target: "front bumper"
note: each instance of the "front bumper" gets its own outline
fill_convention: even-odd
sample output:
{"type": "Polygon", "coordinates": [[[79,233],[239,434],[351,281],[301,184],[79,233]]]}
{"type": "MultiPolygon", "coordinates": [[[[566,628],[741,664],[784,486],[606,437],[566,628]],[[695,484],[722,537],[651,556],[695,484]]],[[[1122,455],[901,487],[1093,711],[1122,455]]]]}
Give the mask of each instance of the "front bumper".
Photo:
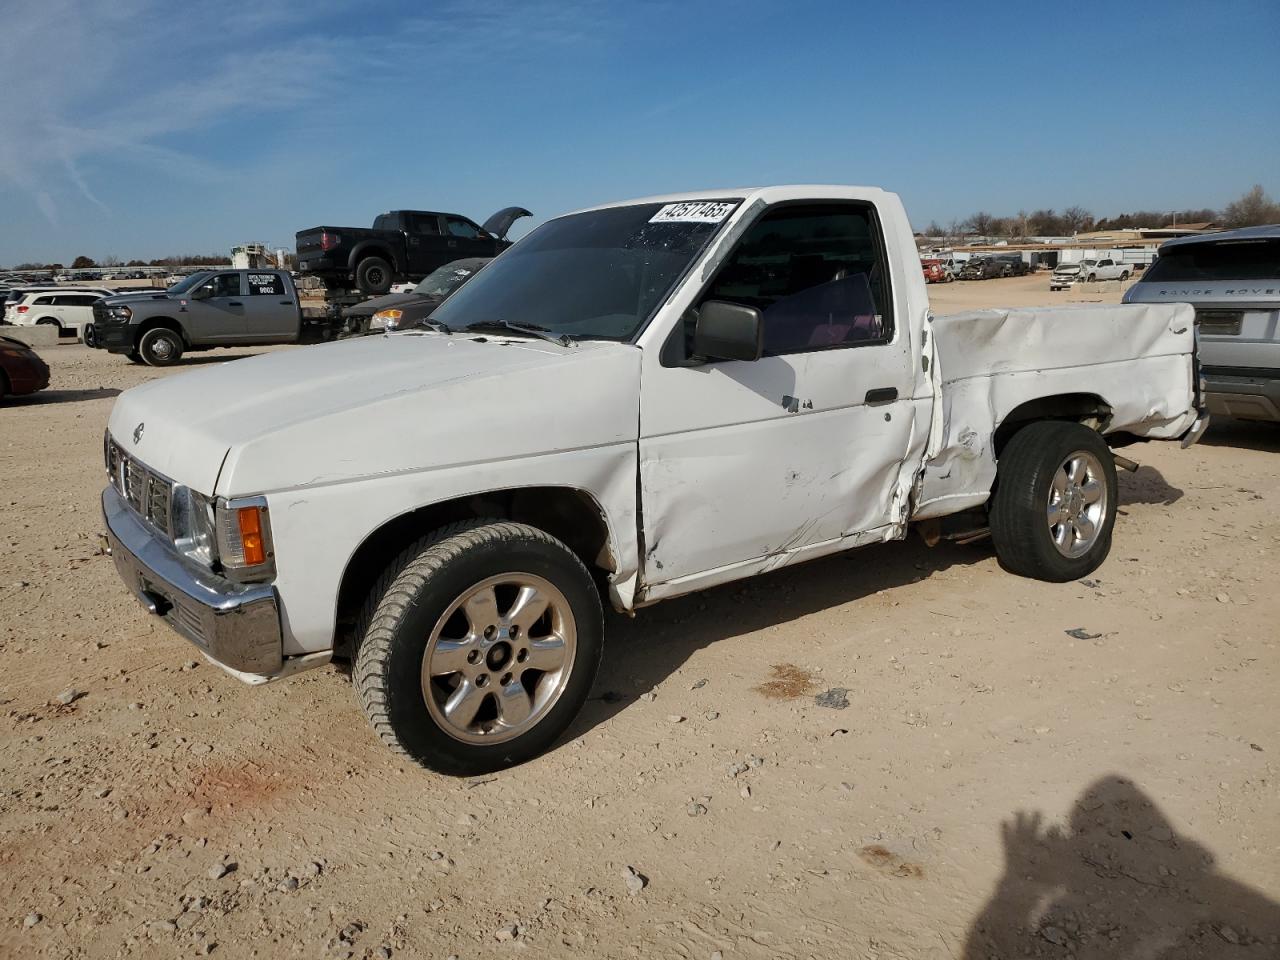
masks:
{"type": "Polygon", "coordinates": [[[286,673],[282,649],[282,636],[278,596],[270,584],[236,584],[212,574],[183,558],[169,542],[162,540],[111,486],[101,496],[109,550],[124,582],[151,613],[164,619],[174,630],[194,644],[214,662],[248,682],[263,682],[286,673]]]}

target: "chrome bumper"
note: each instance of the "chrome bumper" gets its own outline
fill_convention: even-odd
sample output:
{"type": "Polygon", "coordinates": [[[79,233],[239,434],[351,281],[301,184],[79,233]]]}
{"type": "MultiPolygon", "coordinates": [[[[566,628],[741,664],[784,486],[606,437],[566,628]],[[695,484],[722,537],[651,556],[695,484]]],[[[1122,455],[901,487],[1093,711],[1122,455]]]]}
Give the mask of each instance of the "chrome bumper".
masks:
{"type": "Polygon", "coordinates": [[[219,665],[249,681],[270,679],[283,673],[282,639],[278,599],[273,585],[242,585],[233,583],[200,568],[183,558],[170,543],[159,538],[111,486],[101,496],[109,550],[122,580],[152,614],[157,615],[219,665]]]}

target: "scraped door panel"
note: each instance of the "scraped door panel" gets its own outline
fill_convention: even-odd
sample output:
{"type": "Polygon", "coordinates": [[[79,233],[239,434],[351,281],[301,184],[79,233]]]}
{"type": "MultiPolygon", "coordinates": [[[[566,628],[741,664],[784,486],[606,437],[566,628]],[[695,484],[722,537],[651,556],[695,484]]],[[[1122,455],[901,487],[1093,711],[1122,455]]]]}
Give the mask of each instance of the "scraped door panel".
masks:
{"type": "Polygon", "coordinates": [[[644,509],[645,577],[647,584],[667,582],[757,558],[784,553],[880,527],[888,522],[903,456],[909,442],[912,418],[908,399],[869,406],[862,398],[870,389],[897,388],[899,399],[911,395],[904,373],[893,374],[896,345],[709,364],[698,368],[664,368],[646,380],[642,401],[641,482],[644,509]]]}

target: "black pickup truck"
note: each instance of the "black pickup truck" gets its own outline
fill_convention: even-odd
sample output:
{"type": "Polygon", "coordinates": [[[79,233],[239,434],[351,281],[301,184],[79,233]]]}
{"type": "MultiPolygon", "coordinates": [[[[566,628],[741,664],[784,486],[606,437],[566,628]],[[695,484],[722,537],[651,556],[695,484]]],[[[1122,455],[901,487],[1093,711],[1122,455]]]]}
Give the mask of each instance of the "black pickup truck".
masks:
{"type": "Polygon", "coordinates": [[[522,207],[507,207],[494,214],[481,227],[462,215],[427,211],[398,210],[378,215],[371,228],[319,226],[296,233],[297,258],[300,271],[320,277],[330,291],[355,288],[366,294],[385,294],[394,282],[417,281],[444,264],[461,258],[492,257],[511,245],[506,236],[515,220],[532,214],[522,207]]]}

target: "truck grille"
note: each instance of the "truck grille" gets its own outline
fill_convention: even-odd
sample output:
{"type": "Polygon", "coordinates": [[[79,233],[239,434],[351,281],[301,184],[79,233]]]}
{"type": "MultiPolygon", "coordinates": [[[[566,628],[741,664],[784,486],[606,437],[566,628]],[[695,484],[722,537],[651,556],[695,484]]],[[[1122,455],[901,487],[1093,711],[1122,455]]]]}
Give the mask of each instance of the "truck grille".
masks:
{"type": "Polygon", "coordinates": [[[131,507],[161,533],[167,537],[171,535],[171,501],[173,484],[166,478],[150,470],[129,455],[112,439],[108,436],[105,454],[109,479],[112,485],[131,507]]]}

